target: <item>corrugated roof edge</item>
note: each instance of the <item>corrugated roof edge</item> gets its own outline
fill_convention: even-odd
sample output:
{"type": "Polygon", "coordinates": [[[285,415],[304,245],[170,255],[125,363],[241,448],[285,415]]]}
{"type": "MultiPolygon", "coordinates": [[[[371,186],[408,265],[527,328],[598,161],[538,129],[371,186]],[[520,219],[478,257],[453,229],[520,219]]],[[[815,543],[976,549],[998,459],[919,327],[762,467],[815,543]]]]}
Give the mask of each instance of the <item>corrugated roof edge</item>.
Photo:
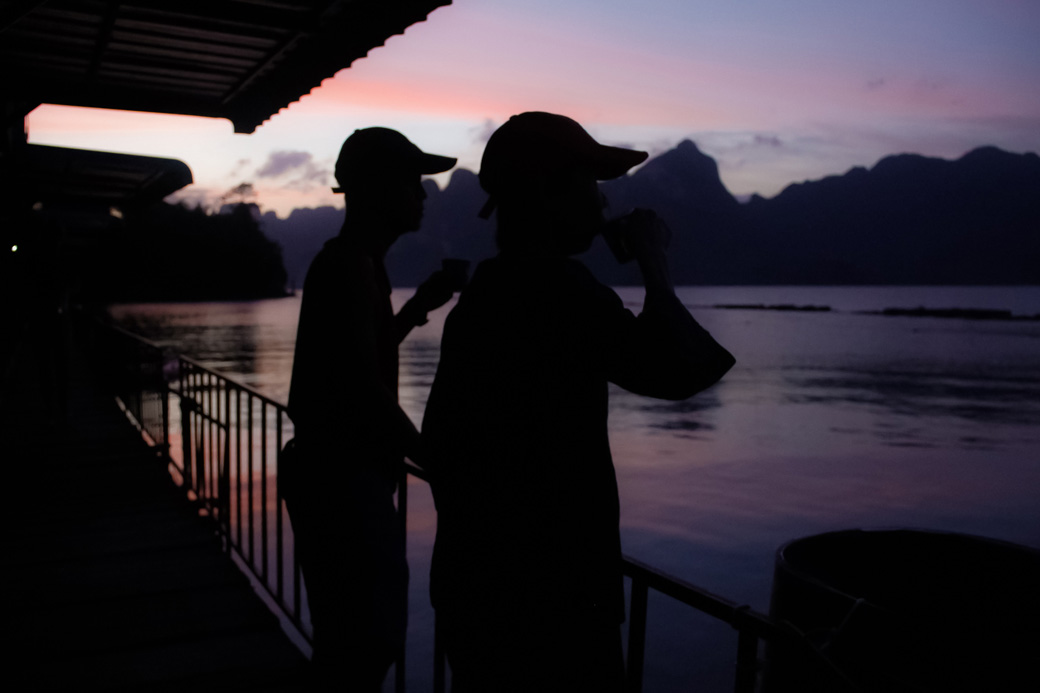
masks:
{"type": "Polygon", "coordinates": [[[323,30],[322,35],[296,47],[290,46],[253,75],[226,104],[230,113],[220,115],[232,121],[235,133],[248,134],[303,97],[310,94],[326,80],[352,65],[354,61],[367,56],[371,50],[383,46],[391,36],[402,35],[411,25],[426,21],[434,10],[451,5],[451,0],[416,0],[403,7],[377,3],[377,7],[360,7],[358,3],[351,3],[346,10],[327,20],[344,29],[351,25],[367,27],[363,35],[354,35],[350,41],[342,41],[343,35],[335,27],[323,30]],[[300,94],[300,84],[312,84],[310,88],[300,94]],[[264,79],[264,75],[272,72],[274,76],[264,79]]]}

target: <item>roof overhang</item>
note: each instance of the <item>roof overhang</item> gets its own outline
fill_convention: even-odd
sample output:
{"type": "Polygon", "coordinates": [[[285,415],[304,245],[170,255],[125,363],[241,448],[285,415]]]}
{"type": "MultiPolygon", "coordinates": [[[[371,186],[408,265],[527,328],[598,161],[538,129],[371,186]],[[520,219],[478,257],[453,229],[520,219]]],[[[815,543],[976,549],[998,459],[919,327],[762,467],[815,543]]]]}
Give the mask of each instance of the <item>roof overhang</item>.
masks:
{"type": "Polygon", "coordinates": [[[412,24],[425,20],[434,9],[451,4],[451,0],[146,0],[126,2],[94,0],[0,1],[0,98],[25,105],[29,110],[42,103],[228,118],[237,132],[247,133],[339,71],[412,24]]]}
{"type": "Polygon", "coordinates": [[[13,162],[13,183],[21,189],[21,198],[31,204],[39,204],[45,208],[56,205],[63,207],[88,207],[101,210],[142,206],[158,201],[192,182],[192,175],[187,165],[180,161],[172,159],[38,145],[26,145],[13,162]]]}

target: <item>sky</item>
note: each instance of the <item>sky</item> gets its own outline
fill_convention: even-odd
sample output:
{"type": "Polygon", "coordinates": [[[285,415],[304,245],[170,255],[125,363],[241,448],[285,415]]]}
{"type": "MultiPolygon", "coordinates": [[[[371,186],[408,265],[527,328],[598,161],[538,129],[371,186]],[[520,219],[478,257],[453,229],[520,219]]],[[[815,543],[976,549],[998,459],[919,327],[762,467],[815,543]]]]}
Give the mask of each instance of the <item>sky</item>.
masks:
{"type": "MultiPolygon", "coordinates": [[[[177,198],[214,207],[225,192],[246,181],[254,186],[260,207],[286,217],[294,208],[343,203],[331,190],[333,165],[343,140],[356,128],[378,125],[397,128],[426,151],[458,157],[460,166],[477,172],[486,137],[512,114],[535,109],[561,113],[579,121],[601,142],[661,153],[689,138],[717,161],[723,182],[732,194],[774,196],[791,183],[838,174],[900,152],[955,159],[977,146],[994,145],[1013,152],[1040,152],[1040,1],[1028,0],[570,0],[457,0],[378,48],[267,121],[251,135],[237,135],[227,120],[41,105],[28,117],[29,142],[182,159],[192,170],[195,182],[177,198]]],[[[436,177],[443,187],[450,173],[436,177]]]]}

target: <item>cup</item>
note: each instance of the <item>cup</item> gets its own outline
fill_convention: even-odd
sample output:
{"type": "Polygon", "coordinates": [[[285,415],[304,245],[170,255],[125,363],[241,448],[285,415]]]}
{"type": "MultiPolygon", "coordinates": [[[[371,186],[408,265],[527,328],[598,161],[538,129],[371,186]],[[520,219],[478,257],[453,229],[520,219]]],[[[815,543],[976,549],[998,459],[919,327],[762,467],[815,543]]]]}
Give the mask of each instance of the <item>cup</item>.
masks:
{"type": "Polygon", "coordinates": [[[625,264],[633,259],[633,255],[628,246],[627,238],[636,211],[632,211],[624,215],[606,222],[603,227],[602,234],[611,252],[620,264],[625,264]]]}
{"type": "Polygon", "coordinates": [[[640,234],[650,234],[647,239],[666,248],[670,239],[671,234],[667,227],[652,209],[636,208],[621,216],[605,223],[602,232],[604,238],[617,261],[622,264],[629,262],[634,258],[632,247],[633,241],[640,239],[640,234]]]}

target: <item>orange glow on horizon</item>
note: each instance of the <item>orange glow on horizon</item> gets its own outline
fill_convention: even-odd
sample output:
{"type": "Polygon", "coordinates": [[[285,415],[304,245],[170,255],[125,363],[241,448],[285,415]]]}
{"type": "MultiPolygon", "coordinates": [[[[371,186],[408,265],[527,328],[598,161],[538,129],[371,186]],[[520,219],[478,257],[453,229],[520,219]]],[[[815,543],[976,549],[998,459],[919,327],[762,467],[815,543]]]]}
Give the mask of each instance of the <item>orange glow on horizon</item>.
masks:
{"type": "Polygon", "coordinates": [[[110,134],[114,131],[123,132],[154,132],[166,134],[173,132],[216,132],[220,134],[233,134],[233,125],[226,119],[161,113],[129,111],[43,104],[27,115],[30,137],[34,131],[62,132],[72,134],[110,134]]]}

